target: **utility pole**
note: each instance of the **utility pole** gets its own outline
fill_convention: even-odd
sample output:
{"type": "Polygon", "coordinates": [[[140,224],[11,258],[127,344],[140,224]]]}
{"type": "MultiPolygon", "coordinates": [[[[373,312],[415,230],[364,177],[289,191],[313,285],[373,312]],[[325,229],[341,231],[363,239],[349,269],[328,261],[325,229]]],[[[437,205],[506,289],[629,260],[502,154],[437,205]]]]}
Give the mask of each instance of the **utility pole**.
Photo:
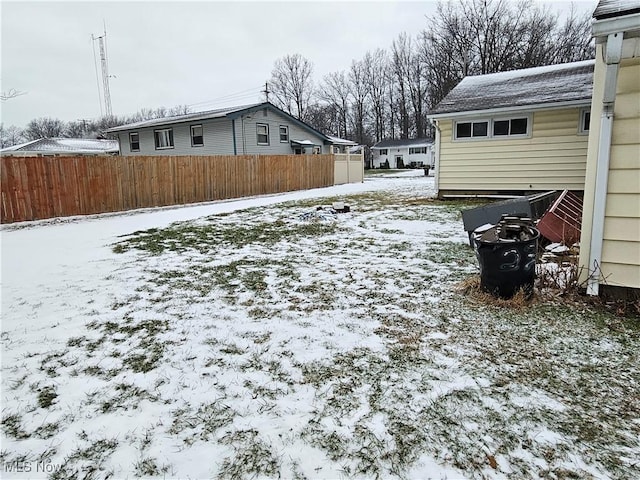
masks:
{"type": "Polygon", "coordinates": [[[269,102],[269,94],[270,92],[268,88],[268,82],[265,82],[265,89],[261,92],[265,94],[265,101],[268,102],[269,102]]]}

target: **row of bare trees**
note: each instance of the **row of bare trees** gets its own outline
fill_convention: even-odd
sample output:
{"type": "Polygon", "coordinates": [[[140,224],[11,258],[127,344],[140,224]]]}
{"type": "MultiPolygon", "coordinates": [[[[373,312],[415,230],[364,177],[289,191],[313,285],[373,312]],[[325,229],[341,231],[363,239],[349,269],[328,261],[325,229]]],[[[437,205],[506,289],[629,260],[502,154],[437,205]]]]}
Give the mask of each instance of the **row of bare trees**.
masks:
{"type": "Polygon", "coordinates": [[[506,0],[463,0],[459,2],[441,3],[423,31],[413,37],[402,32],[388,48],[367,52],[361,60],[353,60],[349,69],[326,74],[318,84],[312,83],[313,63],[299,54],[288,55],[276,61],[270,83],[273,102],[289,113],[313,125],[320,130],[367,144],[386,138],[424,137],[430,134],[426,114],[465,76],[489,73],[594,58],[594,48],[591,40],[589,12],[579,13],[573,9],[563,18],[549,9],[525,0],[516,3],[506,0]]]}
{"type": "Polygon", "coordinates": [[[30,121],[24,129],[13,126],[6,127],[0,123],[0,149],[37,139],[58,137],[67,138],[101,138],[105,130],[114,126],[146,120],[160,118],[189,113],[189,106],[183,105],[171,108],[161,107],[155,109],[145,108],[132,115],[104,117],[92,120],[80,120],[65,122],[56,118],[46,117],[37,118],[30,121]]]}

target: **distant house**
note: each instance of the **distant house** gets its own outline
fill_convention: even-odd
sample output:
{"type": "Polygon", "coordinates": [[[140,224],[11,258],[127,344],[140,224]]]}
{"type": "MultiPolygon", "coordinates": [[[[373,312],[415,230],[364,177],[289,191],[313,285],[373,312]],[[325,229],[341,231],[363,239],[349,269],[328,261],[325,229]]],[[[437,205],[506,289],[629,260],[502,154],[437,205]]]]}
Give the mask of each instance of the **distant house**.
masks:
{"type": "Polygon", "coordinates": [[[355,153],[355,149],[359,146],[357,143],[350,140],[343,139],[331,135],[327,135],[333,146],[331,154],[332,153],[342,154],[347,153],[355,153]]]}
{"type": "Polygon", "coordinates": [[[519,194],[558,189],[584,190],[593,78],[594,60],[584,61],[466,77],[427,115],[436,127],[436,184],[439,197],[461,194],[491,194],[496,193],[519,194]]]}
{"type": "Polygon", "coordinates": [[[380,141],[371,147],[372,155],[372,168],[399,168],[412,167],[433,166],[434,159],[433,146],[433,140],[429,138],[419,138],[417,139],[404,139],[398,140],[392,139],[380,141]]]}
{"type": "Polygon", "coordinates": [[[53,138],[43,138],[0,150],[0,154],[4,156],[52,156],[75,155],[117,155],[119,150],[118,141],[114,140],[100,139],[53,138]]]}
{"type": "Polygon", "coordinates": [[[635,289],[636,300],[640,286],[640,5],[637,1],[619,0],[601,0],[594,12],[592,31],[597,46],[593,94],[591,106],[592,122],[589,137],[580,247],[581,280],[588,281],[587,294],[598,295],[604,285],[608,290],[635,289]]]}
{"type": "Polygon", "coordinates": [[[268,155],[334,153],[335,149],[342,150],[356,143],[328,136],[290,115],[268,102],[244,106],[234,107],[143,121],[111,128],[106,132],[118,134],[121,155],[234,155],[255,154],[268,155]]]}

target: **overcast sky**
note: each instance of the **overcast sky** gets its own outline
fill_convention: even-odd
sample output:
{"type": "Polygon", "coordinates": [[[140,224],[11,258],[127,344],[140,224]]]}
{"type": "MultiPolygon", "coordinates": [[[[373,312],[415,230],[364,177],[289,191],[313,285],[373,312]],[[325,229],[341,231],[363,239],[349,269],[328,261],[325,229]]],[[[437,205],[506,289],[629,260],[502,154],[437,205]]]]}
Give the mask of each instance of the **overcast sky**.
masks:
{"type": "MultiPolygon", "coordinates": [[[[156,108],[160,106],[192,105],[193,111],[263,101],[262,90],[277,59],[287,54],[299,53],[314,63],[314,77],[317,82],[327,73],[348,68],[353,59],[361,59],[367,51],[389,47],[400,32],[416,35],[427,25],[427,17],[436,11],[436,2],[385,1],[367,2],[322,1],[256,2],[164,2],[8,2],[3,0],[1,7],[2,36],[1,75],[2,92],[14,89],[27,93],[1,103],[1,117],[5,126],[14,125],[23,127],[34,117],[52,117],[67,121],[97,118],[101,113],[91,35],[100,36],[106,23],[111,98],[114,115],[132,114],[143,108],[156,108]]],[[[592,10],[597,3],[593,1],[574,2],[579,10],[592,10]]],[[[567,9],[569,2],[551,2],[553,9],[567,9]]],[[[99,73],[101,82],[98,43],[95,42],[99,73]]]]}

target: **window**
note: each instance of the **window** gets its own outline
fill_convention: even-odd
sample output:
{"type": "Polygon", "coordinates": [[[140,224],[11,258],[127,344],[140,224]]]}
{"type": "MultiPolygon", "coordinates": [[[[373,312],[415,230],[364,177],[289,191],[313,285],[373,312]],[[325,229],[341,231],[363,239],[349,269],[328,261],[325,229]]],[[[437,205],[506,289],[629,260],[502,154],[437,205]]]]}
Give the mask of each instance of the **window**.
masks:
{"type": "Polygon", "coordinates": [[[173,148],[174,146],[173,131],[171,127],[166,129],[154,130],[155,144],[155,149],[166,149],[173,148]]]}
{"type": "Polygon", "coordinates": [[[135,132],[129,134],[130,150],[132,152],[136,152],[140,150],[140,146],[139,133],[135,132]]]}
{"type": "Polygon", "coordinates": [[[284,126],[282,124],[279,128],[279,132],[280,142],[284,143],[289,141],[289,130],[288,126],[284,126]]]}
{"type": "Polygon", "coordinates": [[[497,118],[485,120],[480,120],[459,122],[455,122],[454,135],[454,140],[484,139],[506,137],[521,137],[528,136],[530,132],[531,115],[511,118],[497,118]]]}
{"type": "Polygon", "coordinates": [[[582,134],[588,134],[590,129],[590,109],[582,109],[580,112],[580,118],[579,133],[582,134]]]}
{"type": "Polygon", "coordinates": [[[382,155],[388,155],[388,149],[380,149],[379,154],[382,155]]]}
{"type": "Polygon", "coordinates": [[[427,152],[427,147],[410,147],[409,150],[409,154],[426,154],[427,152]]]}
{"type": "Polygon", "coordinates": [[[525,118],[502,119],[493,121],[493,136],[501,136],[526,135],[528,131],[528,118],[524,117],[525,118]]]}
{"type": "Polygon", "coordinates": [[[312,154],[320,154],[321,152],[321,150],[319,146],[314,146],[313,149],[312,154]]]}
{"type": "Polygon", "coordinates": [[[256,124],[257,138],[257,145],[269,145],[269,124],[261,124],[256,124]]]}
{"type": "Polygon", "coordinates": [[[190,127],[191,133],[191,144],[193,147],[204,146],[203,129],[203,125],[193,125],[190,127]]]}
{"type": "Polygon", "coordinates": [[[474,122],[456,122],[456,128],[455,133],[457,139],[463,138],[467,138],[486,137],[488,134],[488,121],[478,121],[474,122]]]}

